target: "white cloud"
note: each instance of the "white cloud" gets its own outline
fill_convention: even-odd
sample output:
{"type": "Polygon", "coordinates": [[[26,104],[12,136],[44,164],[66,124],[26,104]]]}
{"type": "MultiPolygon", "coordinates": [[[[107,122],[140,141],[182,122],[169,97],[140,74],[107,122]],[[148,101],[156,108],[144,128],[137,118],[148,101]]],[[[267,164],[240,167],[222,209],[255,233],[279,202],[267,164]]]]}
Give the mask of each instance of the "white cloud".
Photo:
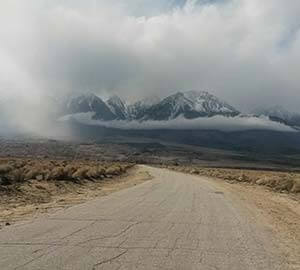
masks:
{"type": "Polygon", "coordinates": [[[297,132],[290,127],[280,123],[270,121],[268,117],[239,116],[233,117],[216,116],[212,117],[206,117],[189,120],[182,117],[179,117],[173,120],[165,121],[129,121],[119,120],[107,121],[93,120],[92,117],[95,113],[77,113],[79,114],[68,115],[61,118],[60,121],[76,121],[79,123],[87,125],[100,126],[108,128],[112,128],[128,130],[137,129],[137,130],[160,129],[189,130],[209,130],[232,131],[255,130],[269,130],[287,132],[297,132]]]}
{"type": "Polygon", "coordinates": [[[48,94],[63,95],[68,92],[82,91],[86,89],[101,92],[119,94],[129,99],[136,99],[147,95],[160,94],[164,96],[178,90],[208,90],[224,99],[242,111],[250,110],[254,107],[271,105],[278,103],[293,111],[299,111],[300,98],[299,91],[300,79],[299,75],[300,65],[300,33],[299,28],[300,4],[299,0],[291,0],[287,2],[280,0],[246,0],[202,1],[205,5],[190,5],[174,10],[174,0],[156,1],[140,0],[130,1],[40,0],[11,0],[0,2],[0,69],[2,76],[0,80],[0,98],[3,99],[10,95],[22,97],[25,101],[48,94]]]}

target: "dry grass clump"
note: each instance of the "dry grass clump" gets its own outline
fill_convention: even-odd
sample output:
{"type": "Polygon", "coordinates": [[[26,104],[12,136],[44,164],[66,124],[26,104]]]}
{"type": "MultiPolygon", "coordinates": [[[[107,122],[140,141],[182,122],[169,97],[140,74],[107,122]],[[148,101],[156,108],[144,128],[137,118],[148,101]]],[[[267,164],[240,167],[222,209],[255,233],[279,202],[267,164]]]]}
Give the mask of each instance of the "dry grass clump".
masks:
{"type": "Polygon", "coordinates": [[[284,172],[265,171],[255,170],[228,169],[214,168],[202,168],[191,166],[171,166],[168,168],[178,171],[186,173],[223,179],[230,182],[238,182],[254,184],[265,186],[270,188],[275,191],[281,192],[294,193],[300,193],[300,174],[284,172]]]}
{"type": "Polygon", "coordinates": [[[78,160],[74,161],[68,160],[55,160],[11,159],[8,160],[0,159],[0,185],[9,185],[19,183],[26,181],[34,180],[43,181],[41,180],[54,181],[72,181],[77,182],[83,180],[100,180],[104,178],[110,178],[114,176],[120,175],[126,172],[126,170],[132,166],[131,164],[115,163],[101,163],[94,161],[86,161],[78,160]]]}

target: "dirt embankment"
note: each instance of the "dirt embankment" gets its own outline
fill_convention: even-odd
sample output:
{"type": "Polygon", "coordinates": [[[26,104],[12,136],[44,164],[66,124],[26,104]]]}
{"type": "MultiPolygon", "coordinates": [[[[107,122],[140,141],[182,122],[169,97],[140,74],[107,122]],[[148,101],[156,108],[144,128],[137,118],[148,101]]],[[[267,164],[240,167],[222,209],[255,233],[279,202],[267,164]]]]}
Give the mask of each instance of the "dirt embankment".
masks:
{"type": "Polygon", "coordinates": [[[133,164],[123,163],[100,163],[93,161],[78,160],[74,161],[58,160],[13,159],[0,159],[0,226],[8,225],[15,221],[23,219],[34,214],[47,212],[52,209],[63,207],[83,202],[97,196],[103,196],[115,191],[135,185],[149,179],[149,175],[145,172],[137,171],[133,164]]]}

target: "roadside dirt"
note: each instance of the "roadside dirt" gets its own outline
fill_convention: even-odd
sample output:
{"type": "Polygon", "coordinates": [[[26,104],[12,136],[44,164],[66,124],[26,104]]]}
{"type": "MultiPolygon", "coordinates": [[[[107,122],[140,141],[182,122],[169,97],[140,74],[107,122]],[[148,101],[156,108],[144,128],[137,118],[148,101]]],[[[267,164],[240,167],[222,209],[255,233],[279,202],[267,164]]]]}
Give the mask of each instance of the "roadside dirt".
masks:
{"type": "Polygon", "coordinates": [[[255,222],[271,231],[276,237],[279,248],[287,259],[290,264],[291,269],[300,269],[300,201],[298,196],[291,196],[291,194],[276,193],[270,189],[260,186],[252,185],[248,183],[229,183],[219,179],[206,177],[207,180],[225,193],[229,198],[245,208],[245,209],[249,214],[248,216],[255,222]]]}
{"type": "Polygon", "coordinates": [[[79,184],[67,181],[61,181],[57,182],[30,180],[21,186],[22,192],[32,193],[32,198],[20,198],[13,196],[0,196],[0,229],[4,226],[8,226],[16,222],[24,220],[42,214],[52,213],[62,208],[64,208],[87,201],[100,196],[105,196],[111,193],[134,186],[143,182],[151,179],[151,177],[147,171],[137,167],[133,167],[127,171],[124,175],[97,181],[83,181],[79,184]],[[45,195],[45,200],[43,201],[35,199],[43,197],[42,195],[45,195]]]}
{"type": "Polygon", "coordinates": [[[278,246],[291,265],[291,269],[300,269],[300,173],[273,171],[234,169],[210,168],[191,166],[168,166],[169,169],[189,174],[196,175],[206,180],[217,188],[222,190],[226,196],[237,204],[243,206],[248,214],[247,216],[259,225],[266,228],[278,239],[278,246]]]}

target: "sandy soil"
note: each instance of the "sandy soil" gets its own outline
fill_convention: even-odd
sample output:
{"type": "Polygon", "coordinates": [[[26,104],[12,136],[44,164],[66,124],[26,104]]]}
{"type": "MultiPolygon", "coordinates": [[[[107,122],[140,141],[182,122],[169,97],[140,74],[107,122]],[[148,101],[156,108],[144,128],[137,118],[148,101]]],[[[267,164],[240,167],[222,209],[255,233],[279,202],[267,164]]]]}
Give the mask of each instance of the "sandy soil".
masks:
{"type": "Polygon", "coordinates": [[[287,258],[291,265],[292,269],[300,269],[300,212],[300,203],[299,196],[289,194],[277,193],[265,187],[253,185],[246,183],[229,183],[220,179],[207,177],[207,179],[217,187],[223,189],[223,192],[233,200],[238,201],[249,213],[249,217],[262,226],[266,227],[275,234],[278,239],[278,247],[287,258]]]}
{"type": "Polygon", "coordinates": [[[50,182],[44,181],[44,182],[32,180],[22,185],[22,192],[33,193],[32,197],[21,198],[9,195],[0,197],[0,227],[11,225],[13,223],[37,216],[41,214],[53,213],[54,211],[87,201],[99,196],[105,196],[109,194],[138,184],[151,179],[151,176],[144,170],[136,168],[131,168],[125,175],[109,179],[92,182],[93,181],[87,181],[84,183],[78,184],[70,182],[50,182]],[[44,197],[45,199],[41,201],[40,197],[44,197]]]}

